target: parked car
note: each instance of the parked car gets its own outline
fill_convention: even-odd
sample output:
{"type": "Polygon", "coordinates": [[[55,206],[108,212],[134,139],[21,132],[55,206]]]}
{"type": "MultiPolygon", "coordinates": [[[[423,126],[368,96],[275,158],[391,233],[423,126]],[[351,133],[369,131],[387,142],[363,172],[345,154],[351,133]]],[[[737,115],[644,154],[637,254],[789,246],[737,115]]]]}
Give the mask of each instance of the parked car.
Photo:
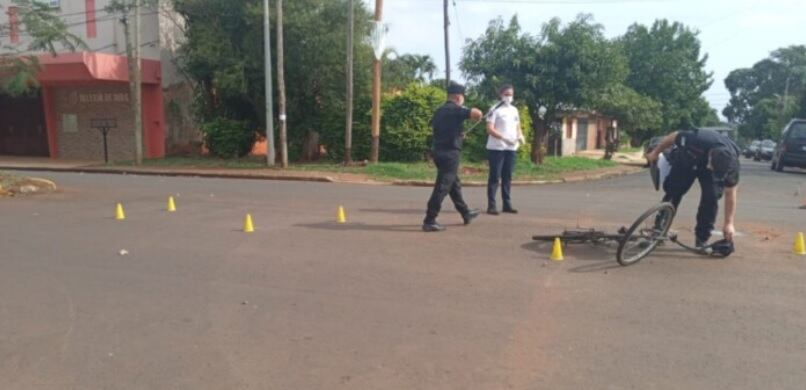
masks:
{"type": "Polygon", "coordinates": [[[753,140],[743,151],[743,155],[747,158],[751,158],[755,157],[757,152],[761,145],[762,141],[758,140],[753,140]]]}
{"type": "Polygon", "coordinates": [[[794,119],[785,127],[780,141],[774,152],[771,165],[771,169],[781,172],[786,167],[793,167],[806,168],[806,119],[794,119]]]}
{"type": "Polygon", "coordinates": [[[754,160],[759,161],[764,160],[769,161],[772,159],[776,145],[775,141],[769,140],[765,140],[761,142],[761,143],[756,153],[754,160]]]}

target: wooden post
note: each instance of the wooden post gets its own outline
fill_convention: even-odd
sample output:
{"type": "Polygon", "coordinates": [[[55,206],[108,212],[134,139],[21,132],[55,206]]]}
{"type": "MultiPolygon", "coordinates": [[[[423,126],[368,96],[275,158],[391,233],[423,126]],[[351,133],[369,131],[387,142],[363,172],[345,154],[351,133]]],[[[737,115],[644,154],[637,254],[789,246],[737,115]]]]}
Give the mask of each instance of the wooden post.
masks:
{"type": "Polygon", "coordinates": [[[129,76],[133,81],[133,94],[132,98],[134,103],[134,121],[135,143],[135,157],[136,165],[142,165],[143,161],[143,134],[142,111],[142,92],[140,43],[141,39],[140,34],[140,4],[141,0],[134,0],[133,46],[133,50],[134,74],[129,76]]]}
{"type": "Polygon", "coordinates": [[[444,39],[445,53],[446,79],[445,83],[446,90],[450,84],[451,80],[451,65],[450,61],[449,38],[449,25],[450,25],[448,12],[449,6],[449,0],[444,0],[444,39]]]}
{"type": "Polygon", "coordinates": [[[283,31],[283,0],[277,0],[277,68],[279,100],[279,110],[281,154],[281,163],[283,168],[288,168],[287,128],[286,105],[286,95],[284,75],[284,54],[283,31]]]}
{"type": "Polygon", "coordinates": [[[274,167],[276,158],[274,134],[273,102],[272,81],[272,70],[270,46],[270,16],[269,0],[264,0],[264,57],[265,93],[266,134],[267,142],[267,166],[274,167]]]}
{"type": "Polygon", "coordinates": [[[352,160],[351,152],[352,144],[353,100],[353,53],[354,17],[354,0],[349,0],[348,5],[348,32],[347,39],[346,84],[347,104],[346,112],[345,141],[344,160],[345,164],[350,164],[352,160]]]}

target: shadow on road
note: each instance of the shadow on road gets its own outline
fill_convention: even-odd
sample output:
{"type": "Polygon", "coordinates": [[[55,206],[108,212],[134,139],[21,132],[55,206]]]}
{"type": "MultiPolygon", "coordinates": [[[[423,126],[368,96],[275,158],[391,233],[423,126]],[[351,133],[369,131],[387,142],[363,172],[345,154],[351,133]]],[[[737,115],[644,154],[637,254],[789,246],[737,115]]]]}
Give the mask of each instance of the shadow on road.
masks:
{"type": "Polygon", "coordinates": [[[568,270],[568,272],[573,273],[588,273],[605,272],[612,269],[619,269],[624,268],[614,260],[601,261],[596,263],[591,264],[587,264],[575,267],[568,270]]]}
{"type": "MultiPolygon", "coordinates": [[[[626,268],[619,265],[616,260],[616,250],[615,246],[588,244],[574,244],[572,245],[564,245],[563,250],[568,261],[576,261],[595,262],[578,266],[568,269],[568,272],[575,273],[582,273],[603,272],[608,270],[626,268]]],[[[641,262],[657,260],[668,261],[672,260],[695,259],[713,260],[712,258],[700,256],[686,251],[673,245],[668,244],[655,250],[641,262]]],[[[534,241],[521,245],[522,249],[535,253],[548,259],[552,249],[552,243],[534,241]]]]}
{"type": "Polygon", "coordinates": [[[373,231],[396,232],[423,233],[420,225],[399,224],[395,225],[381,225],[375,224],[355,223],[339,224],[332,222],[324,222],[322,223],[302,224],[298,224],[294,226],[310,229],[338,231],[373,231]]]}
{"type": "Polygon", "coordinates": [[[793,170],[793,168],[784,168],[786,169],[782,172],[780,173],[796,176],[802,176],[806,175],[806,170],[793,170]]]}
{"type": "Polygon", "coordinates": [[[359,212],[378,213],[390,214],[409,215],[416,215],[425,214],[425,210],[421,209],[360,209],[359,212]]]}

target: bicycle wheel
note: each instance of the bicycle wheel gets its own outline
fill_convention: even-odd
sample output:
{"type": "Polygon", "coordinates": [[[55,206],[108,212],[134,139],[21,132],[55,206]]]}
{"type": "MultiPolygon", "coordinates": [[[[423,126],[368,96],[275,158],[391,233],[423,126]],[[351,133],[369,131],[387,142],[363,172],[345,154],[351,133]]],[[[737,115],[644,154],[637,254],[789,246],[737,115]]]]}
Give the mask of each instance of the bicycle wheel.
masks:
{"type": "Polygon", "coordinates": [[[662,240],[664,240],[674,218],[676,210],[672,204],[668,203],[661,203],[649,209],[638,218],[627,231],[619,244],[617,252],[617,260],[621,266],[628,266],[636,263],[645,257],[655,249],[662,240]]]}

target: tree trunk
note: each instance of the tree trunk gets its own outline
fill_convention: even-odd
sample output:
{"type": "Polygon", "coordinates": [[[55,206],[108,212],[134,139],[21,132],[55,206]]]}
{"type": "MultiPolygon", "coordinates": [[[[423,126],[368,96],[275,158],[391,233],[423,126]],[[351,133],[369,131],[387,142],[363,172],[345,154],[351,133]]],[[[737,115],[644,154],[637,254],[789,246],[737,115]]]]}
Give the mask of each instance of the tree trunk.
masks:
{"type": "Polygon", "coordinates": [[[607,160],[612,160],[613,156],[618,150],[619,142],[618,132],[613,126],[608,126],[606,129],[606,143],[604,159],[607,160]]]}
{"type": "Polygon", "coordinates": [[[352,143],[353,109],[353,54],[354,48],[353,44],[354,28],[354,0],[349,0],[348,4],[348,22],[346,72],[346,106],[345,142],[344,157],[344,162],[347,166],[352,163],[352,143]]]}
{"type": "Polygon", "coordinates": [[[315,131],[308,131],[305,138],[303,145],[302,155],[301,160],[307,162],[318,161],[320,156],[319,149],[319,133],[315,131]]]}
{"type": "Polygon", "coordinates": [[[277,7],[277,68],[278,87],[279,97],[279,108],[280,112],[279,116],[280,124],[280,144],[281,166],[288,169],[287,129],[286,104],[286,96],[284,70],[284,53],[283,30],[284,26],[283,17],[283,0],[277,0],[277,7]]]}
{"type": "Polygon", "coordinates": [[[547,137],[548,133],[548,127],[546,121],[540,118],[536,115],[532,116],[533,128],[533,134],[531,158],[532,162],[539,165],[543,163],[545,158],[547,137]]]}

